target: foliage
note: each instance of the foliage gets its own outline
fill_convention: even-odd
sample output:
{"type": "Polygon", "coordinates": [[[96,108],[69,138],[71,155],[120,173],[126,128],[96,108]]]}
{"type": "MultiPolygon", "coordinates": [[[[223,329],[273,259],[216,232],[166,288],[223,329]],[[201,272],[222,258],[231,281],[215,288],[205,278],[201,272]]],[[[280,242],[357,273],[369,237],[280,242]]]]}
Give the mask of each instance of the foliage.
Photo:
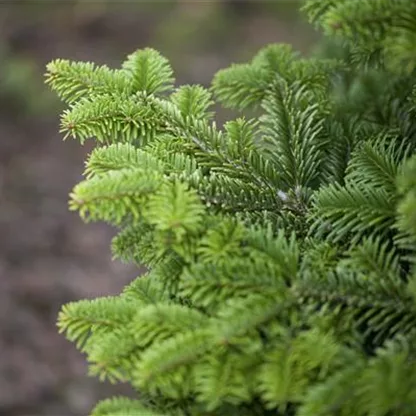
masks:
{"type": "Polygon", "coordinates": [[[95,137],[97,145],[86,162],[85,179],[72,190],[70,206],[86,220],[105,220],[121,230],[113,242],[114,257],[146,265],[149,273],[134,280],[119,296],[65,304],[59,316],[59,329],[87,355],[91,374],[116,382],[129,381],[138,391],[137,401],[115,398],[99,403],[91,415],[357,415],[414,415],[416,411],[415,331],[416,317],[416,242],[415,69],[416,57],[411,46],[416,33],[416,10],[412,0],[308,0],[303,11],[339,45],[336,57],[303,59],[287,45],[269,45],[259,52],[250,63],[230,66],[216,74],[211,91],[199,86],[174,87],[170,65],[165,58],[151,48],[134,52],[118,70],[59,60],[48,64],[47,82],[69,106],[61,118],[62,132],[81,141],[95,137]],[[235,110],[256,108],[262,113],[258,119],[237,118],[218,128],[210,110],[214,99],[235,110]]]}

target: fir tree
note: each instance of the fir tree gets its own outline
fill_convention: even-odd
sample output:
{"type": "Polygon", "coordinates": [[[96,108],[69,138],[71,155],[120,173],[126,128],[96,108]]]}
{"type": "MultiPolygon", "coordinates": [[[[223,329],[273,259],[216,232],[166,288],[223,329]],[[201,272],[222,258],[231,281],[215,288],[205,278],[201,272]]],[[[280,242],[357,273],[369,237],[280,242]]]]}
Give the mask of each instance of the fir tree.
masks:
{"type": "Polygon", "coordinates": [[[47,66],[47,82],[68,106],[61,119],[62,133],[82,141],[93,138],[97,145],[86,161],[85,180],[74,187],[69,206],[87,221],[105,221],[120,229],[112,244],[115,258],[147,266],[148,273],[137,278],[117,296],[65,304],[59,316],[59,328],[87,357],[91,374],[116,382],[130,382],[137,391],[137,399],[115,398],[100,402],[92,412],[93,416],[163,415],[214,416],[294,415],[299,416],[414,416],[416,412],[416,147],[415,121],[416,99],[416,3],[412,0],[307,0],[302,8],[313,24],[322,29],[328,40],[320,55],[304,59],[287,45],[267,45],[248,64],[237,64],[216,74],[210,90],[198,85],[174,86],[173,72],[167,59],[152,49],[137,50],[117,69],[58,59],[47,66]],[[210,110],[214,100],[241,112],[241,117],[218,127],[210,110]]]}

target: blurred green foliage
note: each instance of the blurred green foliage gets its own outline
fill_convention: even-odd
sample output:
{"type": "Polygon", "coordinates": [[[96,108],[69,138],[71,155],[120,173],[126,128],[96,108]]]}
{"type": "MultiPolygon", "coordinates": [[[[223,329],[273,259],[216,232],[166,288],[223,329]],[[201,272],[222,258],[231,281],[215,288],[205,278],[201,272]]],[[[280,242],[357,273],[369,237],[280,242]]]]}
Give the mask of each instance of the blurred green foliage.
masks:
{"type": "Polygon", "coordinates": [[[0,109],[5,113],[9,115],[28,115],[26,114],[39,115],[43,114],[54,106],[58,105],[57,101],[44,87],[42,81],[39,77],[39,69],[34,61],[31,59],[8,52],[4,47],[0,51],[0,72],[2,80],[0,87],[0,109]]]}

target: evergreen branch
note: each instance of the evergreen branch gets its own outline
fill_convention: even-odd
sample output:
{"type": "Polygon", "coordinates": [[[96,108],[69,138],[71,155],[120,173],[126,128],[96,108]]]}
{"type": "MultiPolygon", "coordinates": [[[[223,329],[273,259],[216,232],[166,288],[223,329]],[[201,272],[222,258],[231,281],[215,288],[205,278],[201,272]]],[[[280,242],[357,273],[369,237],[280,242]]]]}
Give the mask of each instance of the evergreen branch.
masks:
{"type": "Polygon", "coordinates": [[[225,108],[238,109],[244,109],[250,107],[258,107],[263,99],[268,88],[269,74],[266,69],[248,64],[235,64],[229,68],[216,73],[212,86],[215,93],[216,98],[223,104],[225,108]]]}
{"type": "Polygon", "coordinates": [[[342,0],[306,0],[302,7],[302,11],[308,16],[310,22],[315,24],[320,23],[325,15],[333,8],[338,4],[342,3],[342,0]]]}
{"type": "Polygon", "coordinates": [[[75,187],[69,205],[86,219],[107,221],[122,228],[112,247],[114,256],[149,268],[146,275],[131,282],[118,297],[68,304],[60,311],[58,327],[87,354],[90,374],[115,382],[127,381],[140,391],[140,403],[120,398],[98,406],[92,416],[143,414],[182,416],[338,415],[377,416],[394,415],[413,416],[416,412],[415,334],[416,316],[416,166],[414,157],[416,132],[414,120],[416,4],[413,0],[307,0],[304,8],[310,19],[334,39],[335,51],[325,50],[326,58],[302,58],[286,45],[268,45],[247,64],[235,65],[216,74],[211,90],[225,106],[241,110],[260,108],[262,113],[256,120],[236,119],[219,128],[213,120],[211,93],[199,85],[174,88],[172,70],[167,59],[151,48],[137,51],[128,57],[120,70],[58,60],[48,65],[47,82],[69,106],[62,116],[61,131],[82,141],[94,136],[99,145],[88,158],[85,171],[86,179],[75,187]]]}
{"type": "Polygon", "coordinates": [[[84,350],[87,354],[87,358],[89,362],[89,375],[96,376],[102,381],[108,380],[112,383],[119,382],[128,382],[131,378],[131,370],[132,366],[140,357],[142,350],[138,347],[135,339],[128,327],[128,323],[122,326],[121,325],[110,332],[102,334],[92,334],[84,350]],[[117,344],[117,350],[113,349],[115,344],[117,344]]]}
{"type": "Polygon", "coordinates": [[[120,96],[114,97],[107,95],[103,95],[94,98],[93,100],[87,99],[83,99],[79,101],[68,110],[65,111],[61,119],[61,132],[65,133],[65,138],[69,137],[78,138],[82,143],[89,138],[95,137],[98,142],[103,142],[108,143],[120,141],[129,142],[140,140],[142,145],[148,142],[162,127],[160,120],[151,109],[136,99],[132,98],[127,98],[120,96]]]}
{"type": "Polygon", "coordinates": [[[291,289],[292,295],[299,299],[301,303],[309,302],[324,313],[328,313],[326,308],[330,308],[330,313],[335,313],[335,308],[340,308],[338,313],[342,313],[343,325],[347,325],[349,331],[353,329],[359,330],[364,336],[367,341],[367,348],[371,348],[371,345],[380,345],[383,340],[398,334],[409,335],[416,322],[416,311],[414,302],[404,285],[399,282],[391,282],[393,289],[386,290],[386,286],[376,281],[357,278],[345,273],[334,276],[317,277],[305,276],[296,283],[291,289]]]}
{"type": "Polygon", "coordinates": [[[316,105],[308,105],[305,101],[306,89],[299,84],[289,87],[282,83],[275,83],[272,90],[262,104],[267,114],[261,118],[263,124],[262,129],[263,135],[261,146],[267,156],[281,172],[282,181],[287,189],[294,189],[300,186],[313,186],[315,181],[319,179],[322,160],[320,137],[322,130],[322,120],[318,120],[318,110],[316,105]]]}
{"type": "Polygon", "coordinates": [[[230,68],[217,72],[212,83],[212,88],[217,98],[226,108],[239,109],[241,110],[250,107],[257,108],[266,96],[270,83],[277,77],[285,79],[291,77],[292,67],[292,63],[297,56],[289,45],[274,45],[272,44],[264,48],[255,56],[250,64],[234,64],[230,68]]]}
{"type": "Polygon", "coordinates": [[[119,143],[108,146],[105,146],[94,149],[87,159],[86,166],[84,173],[88,179],[94,176],[116,170],[131,169],[140,168],[144,170],[163,172],[164,168],[163,164],[151,154],[135,147],[128,143],[119,143]]]}
{"type": "Polygon", "coordinates": [[[356,415],[364,416],[356,399],[356,384],[366,364],[364,357],[356,352],[349,350],[345,360],[346,364],[340,369],[325,380],[314,385],[312,385],[303,398],[303,402],[300,406],[298,412],[300,416],[328,416],[334,414],[356,415]]]}
{"type": "Polygon", "coordinates": [[[206,325],[209,319],[200,312],[183,305],[167,304],[160,303],[147,306],[139,311],[132,322],[130,328],[131,333],[135,340],[137,346],[144,348],[148,348],[159,343],[169,339],[179,334],[190,331],[194,331],[206,325]]]}
{"type": "Polygon", "coordinates": [[[390,26],[395,25],[397,16],[407,9],[410,3],[406,0],[400,0],[392,2],[389,0],[373,0],[363,3],[358,7],[359,2],[356,0],[351,1],[337,1],[336,6],[329,9],[322,20],[323,29],[330,35],[338,34],[353,39],[357,42],[365,42],[374,43],[383,39],[390,26]]]}
{"type": "Polygon", "coordinates": [[[264,68],[268,71],[270,75],[269,82],[271,82],[274,76],[277,75],[284,79],[291,76],[292,66],[296,62],[300,54],[294,50],[292,46],[288,44],[270,44],[262,48],[253,58],[251,62],[252,65],[264,68]]]}
{"type": "Polygon", "coordinates": [[[94,300],[87,300],[69,303],[63,306],[58,318],[58,327],[60,332],[66,332],[66,337],[77,344],[78,349],[82,347],[92,332],[106,332],[115,328],[119,325],[128,322],[136,312],[137,304],[129,303],[119,298],[109,297],[107,298],[101,298],[94,300]]]}
{"type": "Polygon", "coordinates": [[[134,280],[124,288],[121,297],[133,302],[137,302],[149,305],[161,303],[169,303],[169,295],[164,291],[163,284],[159,281],[157,273],[156,274],[153,269],[150,273],[140,276],[134,280]]]}
{"type": "MultiPolygon", "coordinates": [[[[150,408],[146,408],[140,401],[134,400],[128,398],[120,397],[115,397],[115,398],[103,400],[92,410],[91,416],[168,416],[168,414],[155,411],[150,408]]],[[[178,414],[174,416],[180,416],[178,414]]],[[[185,416],[185,414],[180,415],[185,416]]]]}
{"type": "Polygon", "coordinates": [[[212,207],[220,212],[227,213],[250,212],[261,212],[266,211],[277,212],[281,209],[282,204],[273,191],[267,188],[263,190],[248,182],[238,179],[231,178],[218,174],[212,174],[208,177],[201,178],[198,176],[194,176],[187,179],[193,188],[197,189],[200,196],[208,208],[212,207]]]}
{"type": "Polygon", "coordinates": [[[132,94],[132,84],[124,74],[118,70],[112,70],[105,66],[98,67],[94,64],[89,62],[74,62],[59,59],[51,62],[47,65],[46,82],[57,94],[63,101],[69,104],[74,103],[82,98],[104,95],[110,95],[115,97],[120,95],[126,97],[132,94]]]}
{"type": "Polygon", "coordinates": [[[122,69],[127,78],[131,80],[132,86],[134,92],[143,92],[148,95],[172,90],[174,81],[172,69],[168,60],[157,51],[150,48],[144,48],[146,49],[136,51],[128,56],[126,61],[122,65],[122,69]]]}
{"type": "Polygon", "coordinates": [[[270,294],[271,296],[285,291],[285,281],[279,266],[270,261],[266,262],[259,259],[256,262],[254,258],[249,257],[249,249],[239,254],[240,258],[232,260],[228,262],[216,263],[205,263],[194,265],[185,271],[181,277],[179,285],[179,294],[184,297],[189,298],[194,306],[201,307],[210,312],[213,311],[229,299],[247,298],[252,295],[270,294]]]}
{"type": "Polygon", "coordinates": [[[164,396],[177,399],[188,397],[191,394],[193,385],[192,374],[190,363],[209,350],[212,344],[210,340],[212,336],[212,332],[204,328],[179,334],[174,337],[167,339],[148,349],[142,354],[140,362],[136,366],[133,384],[139,388],[144,389],[153,395],[162,392],[164,396]]]}
{"type": "Polygon", "coordinates": [[[174,398],[187,397],[192,391],[191,363],[215,347],[239,342],[237,337],[244,335],[249,331],[272,318],[283,305],[276,306],[276,300],[269,298],[267,304],[265,296],[252,296],[238,303],[232,302],[231,307],[219,312],[218,317],[207,327],[177,335],[164,341],[145,351],[136,369],[136,376],[135,383],[139,388],[143,388],[152,393],[161,389],[166,396],[174,398]],[[253,307],[248,315],[246,307],[249,305],[253,307]],[[163,361],[159,358],[163,356],[163,361]]]}
{"type": "Polygon", "coordinates": [[[316,330],[303,331],[294,339],[283,330],[282,339],[265,354],[264,361],[257,375],[258,384],[257,389],[266,404],[266,408],[277,408],[284,411],[290,403],[302,402],[308,386],[314,378],[325,378],[334,368],[338,367],[339,356],[341,355],[341,349],[334,337],[316,330]]]}
{"type": "Polygon", "coordinates": [[[384,289],[391,295],[394,294],[395,290],[394,286],[398,285],[400,286],[401,278],[403,271],[400,265],[400,259],[397,250],[393,247],[389,241],[383,241],[378,237],[365,239],[361,243],[350,250],[348,257],[340,262],[339,267],[346,270],[353,270],[364,275],[366,279],[371,279],[379,284],[388,286],[384,289]],[[394,285],[389,284],[394,281],[394,285]]]}
{"type": "Polygon", "coordinates": [[[385,147],[386,136],[379,138],[374,144],[366,142],[361,146],[357,147],[353,154],[347,170],[346,181],[352,183],[363,185],[367,184],[379,188],[383,188],[390,193],[394,193],[396,188],[396,178],[400,164],[401,148],[397,149],[396,140],[391,141],[389,145],[385,147]]]}
{"type": "Polygon", "coordinates": [[[143,221],[139,221],[133,225],[128,225],[113,239],[111,248],[112,248],[113,259],[114,257],[124,262],[132,262],[139,266],[153,267],[157,265],[160,260],[155,247],[153,231],[151,226],[143,221]]]}
{"type": "Polygon", "coordinates": [[[189,181],[189,177],[198,177],[202,176],[202,172],[198,165],[196,158],[182,153],[173,153],[169,154],[165,154],[163,160],[166,165],[167,165],[170,176],[169,177],[173,179],[177,179],[181,181],[189,181]]]}
{"type": "Polygon", "coordinates": [[[257,263],[263,263],[270,262],[279,269],[287,284],[294,279],[297,274],[300,254],[295,235],[293,231],[287,239],[284,230],[279,230],[276,236],[270,226],[268,229],[252,228],[247,235],[247,241],[250,251],[250,257],[257,263]]]}
{"type": "Polygon", "coordinates": [[[211,262],[219,265],[227,262],[230,258],[239,257],[242,250],[244,230],[239,223],[233,220],[224,219],[211,228],[209,228],[205,234],[200,240],[197,250],[197,252],[203,262],[211,262]]]}
{"type": "Polygon", "coordinates": [[[236,338],[252,333],[261,326],[266,324],[273,320],[278,316],[292,304],[291,294],[285,290],[266,293],[260,295],[254,294],[242,299],[230,299],[218,310],[217,317],[215,342],[221,345],[231,345],[236,338]]]}
{"type": "Polygon", "coordinates": [[[400,173],[397,177],[397,185],[398,191],[401,197],[397,209],[397,221],[395,225],[399,232],[396,242],[399,246],[408,252],[407,259],[411,261],[414,265],[416,262],[416,217],[414,208],[416,203],[416,182],[414,178],[416,170],[416,157],[414,156],[405,162],[400,173]]]}
{"type": "Polygon", "coordinates": [[[152,269],[152,273],[158,281],[162,284],[164,291],[170,298],[170,299],[177,300],[179,288],[178,288],[180,279],[184,270],[188,265],[184,257],[179,255],[172,250],[168,251],[164,253],[163,261],[161,261],[152,269]]]}
{"type": "Polygon", "coordinates": [[[178,137],[184,136],[193,147],[194,156],[199,166],[208,168],[214,172],[218,172],[238,177],[249,178],[254,181],[260,186],[272,188],[272,184],[278,180],[277,173],[262,155],[255,149],[254,142],[253,122],[240,119],[225,125],[226,135],[217,130],[215,123],[210,124],[205,120],[198,119],[193,116],[183,117],[175,106],[159,101],[155,102],[167,121],[167,131],[178,137]]]}
{"type": "Polygon", "coordinates": [[[213,411],[217,410],[224,404],[239,405],[243,403],[249,403],[254,397],[254,391],[255,375],[257,368],[260,363],[260,359],[258,355],[238,352],[224,351],[224,349],[220,349],[206,357],[196,364],[194,373],[195,381],[196,401],[204,403],[208,411],[213,411]]]}
{"type": "Polygon", "coordinates": [[[150,196],[144,215],[150,224],[154,225],[155,230],[163,232],[168,231],[173,233],[177,242],[180,242],[187,233],[197,233],[201,228],[204,211],[204,208],[199,199],[195,191],[191,189],[187,189],[187,186],[179,182],[175,182],[172,184],[166,184],[159,189],[154,195],[150,196]]]}
{"type": "Polygon", "coordinates": [[[124,169],[117,171],[111,171],[103,175],[92,178],[80,183],[76,186],[71,194],[70,210],[79,210],[81,216],[85,219],[95,220],[100,219],[119,224],[129,215],[138,220],[144,203],[148,196],[156,191],[160,185],[161,176],[156,172],[144,171],[140,169],[124,169]]]}
{"type": "Polygon", "coordinates": [[[204,118],[209,119],[213,117],[214,113],[206,111],[214,104],[214,102],[211,97],[211,93],[199,85],[184,85],[179,88],[171,95],[170,99],[179,109],[183,117],[192,116],[198,118],[204,118]]]}
{"type": "Polygon", "coordinates": [[[327,238],[335,242],[340,241],[348,235],[351,235],[351,244],[356,244],[362,236],[368,233],[371,235],[376,232],[381,236],[385,236],[393,225],[395,220],[395,209],[394,202],[383,189],[372,189],[368,187],[363,187],[349,186],[343,187],[335,185],[330,185],[318,191],[315,195],[312,232],[317,232],[319,236],[328,231],[327,238]]]}
{"type": "Polygon", "coordinates": [[[416,373],[414,369],[414,363],[415,357],[413,349],[405,339],[399,337],[390,341],[377,351],[377,355],[369,360],[368,366],[362,372],[361,376],[357,381],[357,399],[359,407],[363,414],[384,414],[396,412],[405,416],[411,416],[415,407],[416,381],[416,373]],[[402,380],[408,380],[407,386],[403,388],[402,380]]]}

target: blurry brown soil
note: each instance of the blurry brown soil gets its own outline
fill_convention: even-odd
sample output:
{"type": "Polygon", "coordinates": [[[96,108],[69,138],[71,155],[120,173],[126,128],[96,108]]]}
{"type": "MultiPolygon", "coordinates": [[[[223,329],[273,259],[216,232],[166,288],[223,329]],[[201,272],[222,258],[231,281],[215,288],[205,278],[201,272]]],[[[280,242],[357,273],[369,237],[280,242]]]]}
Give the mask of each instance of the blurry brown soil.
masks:
{"type": "MultiPolygon", "coordinates": [[[[32,110],[23,109],[24,103],[12,95],[2,96],[0,80],[0,361],[0,416],[85,416],[100,398],[131,392],[129,386],[109,386],[89,377],[83,356],[56,331],[56,317],[62,304],[74,300],[119,293],[124,285],[140,273],[138,269],[111,261],[110,241],[115,231],[102,224],[83,224],[76,214],[69,212],[67,206],[68,194],[73,186],[82,179],[83,161],[92,145],[82,147],[75,141],[62,142],[59,133],[58,111],[54,104],[49,111],[34,115],[31,111],[37,107],[37,97],[26,97],[32,110]]],[[[54,1],[42,6],[29,2],[24,7],[0,6],[0,40],[8,46],[9,56],[23,57],[35,63],[39,78],[35,82],[42,83],[41,75],[47,62],[58,57],[116,65],[129,53],[140,47],[154,46],[171,59],[178,74],[178,82],[208,83],[217,69],[227,66],[237,56],[248,58],[259,46],[272,41],[291,41],[296,37],[289,24],[283,27],[267,17],[245,14],[227,43],[217,39],[208,46],[170,43],[167,28],[178,19],[189,20],[191,11],[184,2],[178,10],[169,10],[163,14],[157,7],[148,7],[142,12],[126,10],[129,6],[106,8],[100,5],[83,8],[69,4],[56,7],[54,1]],[[251,47],[242,51],[244,42],[251,47]]],[[[182,43],[189,35],[180,33],[182,43]]]]}

